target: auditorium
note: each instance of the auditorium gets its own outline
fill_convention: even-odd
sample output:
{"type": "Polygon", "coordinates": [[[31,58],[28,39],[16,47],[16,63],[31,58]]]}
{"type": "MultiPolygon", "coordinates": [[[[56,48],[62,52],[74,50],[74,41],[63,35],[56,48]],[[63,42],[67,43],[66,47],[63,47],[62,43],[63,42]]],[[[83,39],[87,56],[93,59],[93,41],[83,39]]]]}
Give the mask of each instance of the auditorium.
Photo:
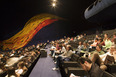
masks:
{"type": "Polygon", "coordinates": [[[0,77],[116,77],[116,0],[11,0],[5,1],[7,0],[1,0],[0,11],[0,48],[0,77]]]}

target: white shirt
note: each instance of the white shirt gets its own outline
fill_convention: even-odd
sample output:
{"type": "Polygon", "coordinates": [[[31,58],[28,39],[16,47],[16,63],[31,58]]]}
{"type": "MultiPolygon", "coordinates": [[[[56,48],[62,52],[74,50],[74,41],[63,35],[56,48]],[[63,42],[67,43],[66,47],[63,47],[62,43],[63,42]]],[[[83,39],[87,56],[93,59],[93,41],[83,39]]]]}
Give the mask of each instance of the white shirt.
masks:
{"type": "Polygon", "coordinates": [[[23,69],[19,69],[15,70],[16,73],[21,74],[23,73],[23,69]]]}
{"type": "Polygon", "coordinates": [[[0,69],[0,74],[4,72],[2,71],[4,70],[0,69]]]}
{"type": "Polygon", "coordinates": [[[114,55],[111,55],[110,51],[108,51],[108,52],[102,55],[100,55],[100,57],[104,62],[105,60],[107,55],[112,56],[114,55]]]}
{"type": "Polygon", "coordinates": [[[66,51],[65,47],[62,47],[61,53],[62,53],[66,51]]]}
{"type": "Polygon", "coordinates": [[[52,46],[51,49],[56,49],[56,47],[52,46]]]}

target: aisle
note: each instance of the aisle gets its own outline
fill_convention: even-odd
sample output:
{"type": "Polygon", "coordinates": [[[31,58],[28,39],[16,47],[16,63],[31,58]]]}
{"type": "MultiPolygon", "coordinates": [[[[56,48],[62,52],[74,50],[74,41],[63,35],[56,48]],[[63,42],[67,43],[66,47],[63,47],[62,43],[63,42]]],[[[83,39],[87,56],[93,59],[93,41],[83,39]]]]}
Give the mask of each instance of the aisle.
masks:
{"type": "MultiPolygon", "coordinates": [[[[60,71],[53,71],[52,68],[55,67],[55,63],[54,65],[53,60],[50,56],[45,57],[47,58],[40,58],[33,69],[29,76],[30,77],[61,77],[61,75],[60,71]]],[[[49,49],[45,49],[47,50],[48,55],[50,53],[49,48],[48,45],[46,48],[47,48],[49,49]]]]}

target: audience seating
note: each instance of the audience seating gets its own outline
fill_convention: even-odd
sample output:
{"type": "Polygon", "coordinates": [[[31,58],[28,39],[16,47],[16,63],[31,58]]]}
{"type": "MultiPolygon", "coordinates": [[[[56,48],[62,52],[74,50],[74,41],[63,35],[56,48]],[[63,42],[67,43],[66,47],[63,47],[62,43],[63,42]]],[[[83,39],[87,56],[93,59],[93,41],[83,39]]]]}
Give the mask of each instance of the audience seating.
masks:
{"type": "Polygon", "coordinates": [[[0,77],[4,77],[8,74],[7,73],[5,70],[4,72],[0,74],[0,77]]]}
{"type": "Polygon", "coordinates": [[[87,76],[87,72],[85,71],[80,67],[69,67],[68,66],[67,70],[66,74],[67,72],[67,77],[69,77],[71,73],[72,73],[77,76],[81,76],[82,77],[87,76]]]}
{"type": "Polygon", "coordinates": [[[116,77],[116,76],[113,75],[105,71],[104,72],[103,77],[116,77]]]}
{"type": "Polygon", "coordinates": [[[108,64],[107,67],[108,67],[107,71],[111,74],[115,76],[116,76],[116,64],[108,64]]]}
{"type": "Polygon", "coordinates": [[[75,54],[74,54],[71,56],[71,60],[69,61],[63,61],[62,68],[62,69],[64,72],[66,77],[69,77],[71,73],[72,73],[78,76],[85,76],[87,73],[81,68],[79,63],[78,62],[79,56],[75,54]]]}
{"type": "Polygon", "coordinates": [[[72,54],[70,61],[63,61],[62,67],[64,68],[71,67],[77,67],[78,66],[78,62],[79,56],[75,54],[72,54]]]}
{"type": "Polygon", "coordinates": [[[28,66],[28,70],[23,72],[23,75],[22,73],[20,77],[28,77],[35,65],[40,57],[40,55],[39,55],[34,59],[36,60],[33,60],[32,64],[29,64],[28,66]]]}
{"type": "MultiPolygon", "coordinates": [[[[78,62],[79,57],[84,55],[83,54],[82,52],[80,55],[80,56],[74,53],[73,53],[70,59],[70,61],[63,61],[60,66],[61,70],[61,71],[65,71],[62,73],[64,73],[66,77],[69,77],[71,73],[75,74],[75,75],[83,77],[87,75],[87,74],[88,73],[83,70],[78,62]]],[[[40,47],[42,49],[38,49],[40,50],[40,54],[39,54],[35,57],[34,58],[31,63],[27,65],[28,70],[23,72],[23,74],[21,74],[21,77],[28,77],[33,68],[38,60],[40,56],[43,57],[47,57],[47,50],[46,52],[45,48],[47,44],[46,42],[45,44],[41,44],[40,47]]],[[[77,48],[78,44],[81,40],[82,43],[85,39],[86,37],[86,41],[87,40],[91,41],[87,43],[92,44],[95,37],[95,34],[91,34],[93,35],[88,35],[85,37],[79,40],[73,41],[72,40],[68,43],[72,46],[73,50],[75,50],[77,48]]],[[[107,66],[108,68],[105,72],[104,70],[104,74],[103,77],[107,77],[106,75],[108,75],[108,77],[112,77],[116,77],[116,64],[108,64],[107,66]]],[[[105,31],[102,33],[106,33],[110,35],[111,37],[113,32],[114,33],[116,30],[115,28],[115,30],[105,31]]],[[[2,77],[6,76],[7,72],[6,71],[1,74],[0,73],[0,77],[2,77]]],[[[19,58],[20,53],[18,53],[14,56],[16,57],[17,55],[19,58]]],[[[90,52],[96,49],[94,48],[89,50],[90,52]]],[[[14,67],[18,64],[17,63],[13,65],[14,67]]],[[[61,44],[63,43],[61,42],[60,42],[61,44]]]]}

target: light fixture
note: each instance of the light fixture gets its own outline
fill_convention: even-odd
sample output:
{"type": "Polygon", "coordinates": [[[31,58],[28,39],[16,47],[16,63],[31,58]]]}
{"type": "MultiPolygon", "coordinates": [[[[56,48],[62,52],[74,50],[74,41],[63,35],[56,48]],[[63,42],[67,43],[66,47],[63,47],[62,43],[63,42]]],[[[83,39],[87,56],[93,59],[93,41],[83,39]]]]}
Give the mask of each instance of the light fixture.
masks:
{"type": "Polygon", "coordinates": [[[53,2],[56,2],[58,0],[53,0],[53,2]]]}
{"type": "Polygon", "coordinates": [[[52,3],[52,6],[55,7],[56,5],[56,3],[52,3]]]}

